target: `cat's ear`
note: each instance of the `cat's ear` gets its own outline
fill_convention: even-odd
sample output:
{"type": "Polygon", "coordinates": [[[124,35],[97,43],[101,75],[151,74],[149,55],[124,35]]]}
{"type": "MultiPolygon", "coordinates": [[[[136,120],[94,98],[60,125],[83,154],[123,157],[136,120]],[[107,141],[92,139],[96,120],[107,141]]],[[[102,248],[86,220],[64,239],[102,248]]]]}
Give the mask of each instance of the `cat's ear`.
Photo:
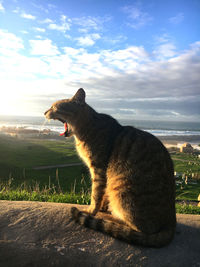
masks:
{"type": "Polygon", "coordinates": [[[72,98],[72,100],[80,104],[84,104],[85,102],[85,96],[86,96],[85,92],[81,87],[72,98]]]}

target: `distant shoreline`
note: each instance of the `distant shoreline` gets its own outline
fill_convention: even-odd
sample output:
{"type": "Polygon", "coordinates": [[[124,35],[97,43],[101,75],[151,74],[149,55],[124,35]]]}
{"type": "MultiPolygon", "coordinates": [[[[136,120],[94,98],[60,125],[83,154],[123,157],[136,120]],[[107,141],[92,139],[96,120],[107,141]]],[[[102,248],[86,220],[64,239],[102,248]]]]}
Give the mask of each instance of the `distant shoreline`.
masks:
{"type": "MultiPolygon", "coordinates": [[[[59,137],[59,132],[48,129],[40,131],[35,129],[28,129],[25,127],[7,127],[3,126],[5,127],[0,127],[0,133],[4,133],[5,134],[14,136],[17,135],[23,137],[23,136],[30,137],[28,136],[34,137],[35,135],[36,139],[38,136],[48,138],[50,139],[59,137]]],[[[173,146],[171,145],[177,146],[178,143],[183,143],[187,142],[195,145],[199,145],[200,143],[200,135],[160,135],[152,134],[155,136],[165,145],[168,145],[173,146]]]]}
{"type": "Polygon", "coordinates": [[[193,144],[200,144],[200,135],[189,135],[185,136],[179,135],[174,135],[170,136],[157,136],[157,138],[161,140],[164,144],[172,144],[177,145],[179,143],[183,143],[187,142],[193,144]]]}

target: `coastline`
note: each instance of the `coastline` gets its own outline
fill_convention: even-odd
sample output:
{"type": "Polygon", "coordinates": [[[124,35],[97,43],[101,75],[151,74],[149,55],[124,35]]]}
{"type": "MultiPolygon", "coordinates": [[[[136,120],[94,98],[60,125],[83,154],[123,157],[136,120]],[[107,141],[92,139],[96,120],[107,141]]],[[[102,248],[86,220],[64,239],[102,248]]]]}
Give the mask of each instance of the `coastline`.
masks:
{"type": "Polygon", "coordinates": [[[174,135],[170,136],[157,136],[157,137],[163,144],[166,148],[170,148],[174,147],[179,148],[182,144],[187,143],[191,144],[194,149],[199,150],[200,150],[200,135],[185,135],[187,136],[179,135],[174,135]]]}
{"type": "MultiPolygon", "coordinates": [[[[4,126],[0,127],[0,134],[4,134],[12,136],[17,136],[21,138],[25,137],[26,138],[30,138],[28,137],[35,138],[44,138],[49,139],[56,138],[56,140],[59,136],[59,131],[56,131],[48,129],[44,129],[40,130],[36,129],[32,129],[24,127],[14,127],[10,126],[10,127],[9,127],[4,126]]],[[[175,134],[177,135],[156,135],[155,133],[151,133],[155,136],[167,147],[177,146],[184,143],[189,143],[194,146],[198,147],[200,143],[200,134],[190,135],[189,134],[181,135],[175,134]]]]}
{"type": "Polygon", "coordinates": [[[161,140],[164,144],[168,144],[177,145],[179,143],[183,143],[187,142],[193,144],[200,144],[200,135],[170,135],[172,136],[168,135],[170,136],[157,136],[157,138],[161,140]]]}

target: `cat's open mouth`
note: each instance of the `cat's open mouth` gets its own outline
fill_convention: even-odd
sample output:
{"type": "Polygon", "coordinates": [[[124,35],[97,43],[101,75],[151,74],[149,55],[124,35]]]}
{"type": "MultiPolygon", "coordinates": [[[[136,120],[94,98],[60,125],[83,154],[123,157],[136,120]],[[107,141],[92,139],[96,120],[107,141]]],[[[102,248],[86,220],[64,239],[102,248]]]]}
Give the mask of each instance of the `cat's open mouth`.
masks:
{"type": "Polygon", "coordinates": [[[64,132],[60,134],[60,136],[64,136],[67,137],[68,135],[68,126],[67,122],[64,122],[64,127],[65,131],[64,132]]]}
{"type": "Polygon", "coordinates": [[[58,120],[64,124],[64,132],[59,134],[61,135],[59,136],[65,136],[65,137],[69,136],[69,128],[66,120],[65,120],[61,118],[57,117],[57,115],[54,115],[56,114],[52,112],[52,109],[48,110],[44,113],[44,114],[48,120],[52,119],[54,120],[58,120]]]}

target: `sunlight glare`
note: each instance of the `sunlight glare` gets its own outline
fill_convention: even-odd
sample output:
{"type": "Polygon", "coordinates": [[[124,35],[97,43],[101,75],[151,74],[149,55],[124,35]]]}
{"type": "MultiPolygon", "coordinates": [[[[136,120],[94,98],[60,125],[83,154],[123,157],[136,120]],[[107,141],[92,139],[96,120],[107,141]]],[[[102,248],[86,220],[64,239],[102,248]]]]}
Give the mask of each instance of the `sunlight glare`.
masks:
{"type": "Polygon", "coordinates": [[[23,95],[19,94],[19,91],[15,89],[12,89],[7,86],[1,86],[5,89],[1,91],[0,108],[0,114],[3,115],[23,115],[26,111],[25,107],[27,106],[24,99],[23,95]]]}

